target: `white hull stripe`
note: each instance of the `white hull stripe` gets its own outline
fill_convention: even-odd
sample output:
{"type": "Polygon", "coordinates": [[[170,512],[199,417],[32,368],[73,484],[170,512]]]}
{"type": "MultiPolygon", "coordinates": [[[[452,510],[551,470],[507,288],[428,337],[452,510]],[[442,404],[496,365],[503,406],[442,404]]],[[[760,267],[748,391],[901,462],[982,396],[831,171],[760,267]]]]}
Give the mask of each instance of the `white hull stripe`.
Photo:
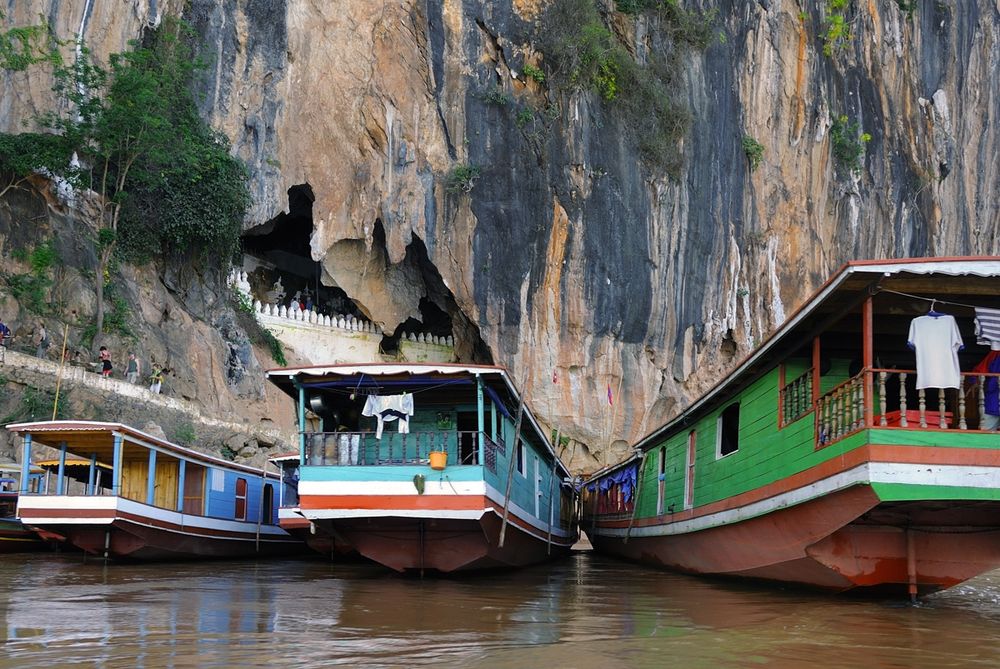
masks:
{"type": "MultiPolygon", "coordinates": [[[[306,496],[373,495],[403,495],[417,497],[412,482],[372,482],[300,482],[300,500],[306,496]],[[312,484],[304,489],[306,483],[312,484]]],[[[480,518],[483,513],[478,511],[416,510],[379,509],[371,510],[362,509],[352,510],[305,509],[300,512],[309,520],[342,517],[381,517],[398,516],[428,518],[448,518],[447,514],[462,513],[476,514],[474,519],[480,518]],[[338,515],[347,512],[352,515],[338,515]]],[[[483,495],[499,506],[503,506],[504,494],[484,481],[456,482],[453,489],[447,482],[436,482],[432,489],[430,480],[426,484],[424,497],[432,495],[448,496],[465,495],[483,495]]],[[[549,523],[537,518],[512,501],[508,507],[510,514],[547,536],[549,523]]],[[[570,533],[555,524],[552,529],[553,537],[570,538],[570,533]]],[[[548,513],[548,505],[542,504],[541,513],[548,513]]],[[[553,514],[557,518],[559,509],[554,507],[553,514]]]]}
{"type": "MultiPolygon", "coordinates": [[[[369,481],[300,481],[298,489],[299,496],[340,495],[361,496],[419,496],[412,481],[389,481],[371,480],[369,481]]],[[[424,496],[431,495],[483,495],[486,485],[483,480],[453,482],[428,479],[424,483],[424,496]]]]}
{"type": "MultiPolygon", "coordinates": [[[[39,496],[29,495],[19,497],[18,510],[57,511],[62,510],[113,511],[181,526],[187,532],[196,534],[198,530],[210,530],[239,533],[257,532],[257,522],[227,520],[179,513],[114,496],[39,496]]],[[[50,517],[33,517],[25,520],[30,525],[56,524],[73,525],[109,525],[116,519],[109,517],[75,517],[69,518],[55,515],[50,517]]],[[[271,525],[260,525],[261,537],[272,535],[276,538],[285,538],[289,535],[278,527],[271,525]]]]}
{"type": "MultiPolygon", "coordinates": [[[[797,489],[737,508],[691,519],[652,526],[633,527],[629,536],[641,537],[683,534],[739,522],[818,498],[858,484],[885,483],[972,488],[995,488],[1000,500],[1000,467],[910,464],[872,462],[864,464],[797,489]]],[[[625,528],[603,528],[599,525],[594,528],[585,528],[590,532],[606,536],[624,537],[629,530],[625,528]]]]}
{"type": "MultiPolygon", "coordinates": [[[[305,512],[310,520],[338,520],[360,518],[418,518],[427,520],[444,519],[477,522],[487,513],[495,513],[499,518],[500,514],[492,507],[481,511],[468,511],[446,510],[439,511],[427,510],[394,510],[390,509],[368,510],[309,510],[305,512]]],[[[557,527],[552,528],[552,542],[561,545],[571,545],[572,541],[568,532],[557,527]]],[[[531,536],[543,541],[547,541],[547,530],[537,532],[518,524],[510,523],[511,528],[522,531],[531,536]]]]}

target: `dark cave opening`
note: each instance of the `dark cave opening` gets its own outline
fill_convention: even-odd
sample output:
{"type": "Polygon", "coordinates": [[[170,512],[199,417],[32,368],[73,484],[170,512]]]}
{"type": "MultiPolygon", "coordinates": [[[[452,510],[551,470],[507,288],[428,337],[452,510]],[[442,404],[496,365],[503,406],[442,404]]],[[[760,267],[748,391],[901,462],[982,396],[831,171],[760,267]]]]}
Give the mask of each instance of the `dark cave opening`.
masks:
{"type": "Polygon", "coordinates": [[[288,306],[297,300],[302,308],[315,310],[322,315],[352,315],[360,319],[364,316],[344,290],[338,287],[323,285],[320,280],[322,269],[320,263],[312,259],[310,242],[313,231],[313,204],[315,197],[310,185],[306,183],[293,186],[288,189],[288,209],[265,223],[246,231],[242,239],[244,266],[253,296],[263,303],[288,306]]]}

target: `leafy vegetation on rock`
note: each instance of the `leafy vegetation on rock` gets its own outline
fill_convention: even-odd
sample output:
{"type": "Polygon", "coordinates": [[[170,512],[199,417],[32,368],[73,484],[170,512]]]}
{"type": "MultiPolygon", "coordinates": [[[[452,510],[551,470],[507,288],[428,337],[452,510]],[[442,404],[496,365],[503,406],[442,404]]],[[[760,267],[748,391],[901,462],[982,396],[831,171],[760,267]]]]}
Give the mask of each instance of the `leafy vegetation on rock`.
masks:
{"type": "Polygon", "coordinates": [[[539,83],[544,83],[545,79],[544,71],[530,63],[525,63],[523,67],[523,74],[527,77],[534,80],[539,83]]]}
{"type": "MultiPolygon", "coordinates": [[[[36,63],[47,62],[59,62],[56,48],[58,44],[48,25],[44,24],[37,24],[28,26],[15,26],[0,32],[0,69],[15,71],[21,71],[36,63]]],[[[5,18],[4,12],[0,11],[0,21],[5,18]]]]}
{"type": "Polygon", "coordinates": [[[764,146],[751,136],[745,135],[742,140],[742,147],[749,161],[751,172],[756,170],[762,162],[764,151],[764,146]]]}
{"type": "Polygon", "coordinates": [[[832,56],[835,50],[844,48],[851,38],[850,27],[847,19],[848,5],[848,0],[829,0],[829,14],[825,15],[824,20],[825,28],[822,36],[824,41],[823,52],[828,57],[832,56]]]}
{"type": "Polygon", "coordinates": [[[59,260],[58,255],[51,240],[45,240],[30,251],[21,249],[12,254],[15,259],[28,262],[31,269],[26,273],[4,273],[2,276],[12,296],[30,311],[38,315],[49,314],[52,306],[48,298],[48,291],[52,284],[52,269],[59,260]]]}
{"type": "Polygon", "coordinates": [[[476,181],[481,173],[481,168],[474,165],[459,164],[452,168],[447,177],[445,184],[446,190],[451,193],[468,193],[472,191],[476,181]]]}
{"type": "Polygon", "coordinates": [[[860,173],[866,144],[871,140],[871,135],[862,131],[858,122],[850,123],[846,114],[834,118],[830,131],[832,153],[839,167],[855,174],[860,173]]]}
{"type": "Polygon", "coordinates": [[[623,0],[617,3],[618,10],[626,14],[655,13],[656,41],[664,46],[648,53],[645,64],[640,64],[611,29],[593,0],[554,0],[540,18],[537,37],[540,49],[544,54],[548,80],[563,91],[586,90],[595,93],[620,120],[648,163],[673,175],[677,175],[683,162],[679,144],[690,124],[691,115],[677,90],[684,56],[691,49],[703,49],[711,43],[714,14],[689,11],[681,8],[676,0],[623,0]]]}

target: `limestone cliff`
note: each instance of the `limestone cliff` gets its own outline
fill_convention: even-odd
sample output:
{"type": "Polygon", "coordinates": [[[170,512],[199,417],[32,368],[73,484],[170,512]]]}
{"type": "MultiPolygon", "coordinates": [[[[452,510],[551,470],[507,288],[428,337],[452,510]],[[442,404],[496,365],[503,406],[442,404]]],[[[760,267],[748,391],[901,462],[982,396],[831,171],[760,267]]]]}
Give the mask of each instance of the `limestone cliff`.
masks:
{"type": "MultiPolygon", "coordinates": [[[[540,416],[606,459],[675,413],[760,341],[842,262],[854,258],[998,253],[1000,114],[1000,8],[994,0],[849,0],[845,14],[849,36],[826,56],[828,3],[802,0],[726,0],[682,3],[694,9],[717,9],[717,39],[703,52],[692,52],[682,64],[685,95],[695,118],[683,144],[686,163],[676,180],[646,169],[611,107],[589,92],[559,93],[521,75],[525,60],[545,64],[534,46],[543,0],[400,0],[317,3],[294,0],[189,0],[182,10],[202,37],[209,67],[202,110],[253,170],[254,209],[248,228],[269,221],[287,207],[287,189],[307,183],[314,194],[311,254],[324,265],[324,282],[341,286],[365,314],[389,332],[408,318],[420,318],[419,298],[427,296],[452,317],[457,350],[463,358],[488,358],[511,369],[540,416]],[[831,154],[831,124],[842,115],[869,135],[859,172],[839,168],[831,154]],[[512,105],[492,104],[485,93],[498,89],[518,104],[552,110],[539,134],[519,128],[512,105]],[[478,165],[482,173],[468,193],[447,191],[444,178],[455,165],[478,165]],[[764,146],[763,163],[752,173],[741,142],[748,135],[764,146]]],[[[20,18],[47,15],[61,31],[81,31],[100,54],[114,51],[173,5],[135,0],[114,5],[33,0],[20,18]]],[[[43,75],[7,75],[0,104],[0,125],[10,129],[47,102],[43,75]]],[[[608,16],[637,54],[658,47],[657,18],[608,16]]],[[[579,468],[594,466],[582,449],[575,452],[579,468]]]]}

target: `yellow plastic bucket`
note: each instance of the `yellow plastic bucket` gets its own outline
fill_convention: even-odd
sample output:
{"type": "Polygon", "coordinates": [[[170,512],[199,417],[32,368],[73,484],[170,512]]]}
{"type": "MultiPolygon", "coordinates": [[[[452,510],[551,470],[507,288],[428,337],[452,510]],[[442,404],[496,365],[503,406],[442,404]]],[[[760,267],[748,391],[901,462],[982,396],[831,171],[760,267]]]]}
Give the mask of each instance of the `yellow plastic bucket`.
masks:
{"type": "Polygon", "coordinates": [[[429,463],[431,468],[435,470],[445,470],[447,463],[447,452],[436,451],[432,452],[429,452],[429,463]]]}

